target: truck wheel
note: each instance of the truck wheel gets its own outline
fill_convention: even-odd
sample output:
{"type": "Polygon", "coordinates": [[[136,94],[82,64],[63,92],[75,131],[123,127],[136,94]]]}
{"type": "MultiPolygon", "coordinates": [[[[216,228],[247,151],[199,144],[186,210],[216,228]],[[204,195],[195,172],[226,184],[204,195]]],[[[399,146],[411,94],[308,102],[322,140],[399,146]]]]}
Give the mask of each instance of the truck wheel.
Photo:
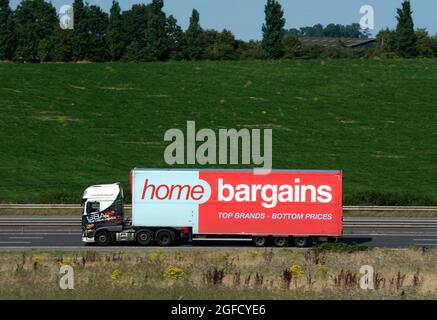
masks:
{"type": "Polygon", "coordinates": [[[252,241],[254,245],[254,246],[259,247],[263,247],[267,245],[267,237],[259,236],[255,237],[253,237],[252,241]]]}
{"type": "Polygon", "coordinates": [[[153,232],[149,230],[142,230],[138,232],[136,236],[136,241],[139,245],[143,246],[147,246],[148,245],[152,242],[153,236],[153,232]]]}
{"type": "Polygon", "coordinates": [[[285,237],[274,237],[273,242],[274,240],[274,245],[278,247],[285,247],[287,244],[287,238],[285,237]]]}
{"type": "Polygon", "coordinates": [[[298,237],[294,238],[294,243],[296,247],[302,247],[300,248],[308,246],[309,240],[308,242],[308,238],[304,237],[298,237]]]}
{"type": "Polygon", "coordinates": [[[328,243],[337,243],[339,242],[339,238],[337,237],[329,237],[328,239],[328,243]]]}
{"type": "Polygon", "coordinates": [[[108,246],[111,242],[112,241],[111,236],[109,232],[105,230],[101,231],[99,231],[95,236],[95,241],[97,245],[102,246],[108,246]]]}
{"type": "Polygon", "coordinates": [[[157,232],[155,238],[156,243],[160,246],[169,246],[173,245],[174,237],[174,233],[166,229],[162,229],[157,232]]]}

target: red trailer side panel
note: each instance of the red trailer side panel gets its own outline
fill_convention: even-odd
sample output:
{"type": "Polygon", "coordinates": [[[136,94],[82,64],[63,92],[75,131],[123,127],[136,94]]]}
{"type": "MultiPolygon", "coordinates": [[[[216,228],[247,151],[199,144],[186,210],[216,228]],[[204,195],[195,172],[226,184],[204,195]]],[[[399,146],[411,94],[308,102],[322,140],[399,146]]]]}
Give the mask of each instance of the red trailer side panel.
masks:
{"type": "Polygon", "coordinates": [[[267,175],[256,175],[249,171],[206,171],[199,170],[199,179],[204,181],[211,187],[211,195],[207,201],[199,205],[198,216],[198,234],[240,234],[263,235],[317,235],[342,236],[342,175],[340,171],[274,171],[267,175]]]}
{"type": "Polygon", "coordinates": [[[180,170],[158,169],[134,169],[132,177],[132,185],[133,205],[132,218],[134,226],[161,227],[191,227],[194,234],[230,234],[267,235],[311,235],[342,236],[342,171],[274,171],[266,175],[255,175],[251,170],[200,170],[196,169],[180,170]]]}

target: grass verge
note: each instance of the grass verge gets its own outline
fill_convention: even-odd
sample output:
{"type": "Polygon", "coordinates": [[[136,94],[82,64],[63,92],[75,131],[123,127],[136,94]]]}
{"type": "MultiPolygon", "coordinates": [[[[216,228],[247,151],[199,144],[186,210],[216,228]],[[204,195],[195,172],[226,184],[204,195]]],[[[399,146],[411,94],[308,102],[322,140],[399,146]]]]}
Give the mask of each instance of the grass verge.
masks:
{"type": "Polygon", "coordinates": [[[217,250],[204,249],[176,250],[157,250],[145,252],[115,252],[111,253],[85,252],[81,253],[65,252],[0,252],[0,299],[7,299],[277,299],[437,299],[437,270],[435,266],[437,251],[420,249],[393,250],[385,249],[373,249],[331,246],[306,250],[257,249],[237,250],[233,249],[217,250]],[[59,283],[61,276],[59,272],[62,265],[71,265],[74,271],[74,290],[60,290],[59,283]],[[365,264],[373,267],[374,290],[364,290],[360,288],[360,269],[365,264]]]}

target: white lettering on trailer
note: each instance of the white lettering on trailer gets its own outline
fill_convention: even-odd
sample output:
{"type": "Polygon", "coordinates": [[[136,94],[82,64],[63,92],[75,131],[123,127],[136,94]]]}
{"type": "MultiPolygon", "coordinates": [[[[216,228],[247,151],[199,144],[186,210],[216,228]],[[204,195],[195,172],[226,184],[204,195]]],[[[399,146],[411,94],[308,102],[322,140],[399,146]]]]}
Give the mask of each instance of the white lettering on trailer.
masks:
{"type": "Polygon", "coordinates": [[[268,184],[264,185],[252,185],[240,184],[235,187],[230,184],[226,184],[221,177],[218,181],[218,201],[229,202],[233,201],[240,202],[254,202],[258,201],[258,193],[262,201],[262,206],[266,208],[274,208],[279,203],[289,202],[298,203],[302,202],[321,203],[328,203],[332,201],[331,187],[327,185],[322,185],[317,188],[313,185],[300,185],[300,179],[294,179],[294,185],[285,184],[280,186],[268,184]]]}

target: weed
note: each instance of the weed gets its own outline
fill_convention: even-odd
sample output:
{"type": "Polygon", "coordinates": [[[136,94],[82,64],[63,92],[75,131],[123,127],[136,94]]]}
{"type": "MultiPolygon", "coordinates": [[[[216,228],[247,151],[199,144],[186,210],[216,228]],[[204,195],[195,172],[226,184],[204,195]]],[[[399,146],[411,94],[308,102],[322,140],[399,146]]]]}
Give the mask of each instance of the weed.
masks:
{"type": "Polygon", "coordinates": [[[333,276],[334,285],[337,287],[341,287],[346,289],[350,288],[354,288],[358,287],[358,275],[355,273],[348,270],[349,271],[344,271],[342,268],[339,274],[333,276]]]}
{"type": "Polygon", "coordinates": [[[116,270],[115,268],[111,274],[111,279],[114,281],[116,281],[120,279],[121,277],[121,270],[120,268],[116,268],[116,270]]]}
{"type": "Polygon", "coordinates": [[[285,289],[289,289],[290,287],[291,282],[293,275],[290,269],[285,269],[282,274],[282,280],[283,288],[285,289]]]}
{"type": "Polygon", "coordinates": [[[319,252],[329,251],[336,252],[340,252],[351,253],[355,252],[362,251],[370,250],[371,248],[365,245],[359,245],[354,243],[350,244],[342,243],[322,243],[312,248],[310,251],[319,252]]]}
{"type": "Polygon", "coordinates": [[[174,279],[182,279],[185,277],[185,273],[181,268],[173,267],[169,267],[164,270],[164,277],[174,279]]]}
{"type": "Polygon", "coordinates": [[[207,285],[213,285],[215,286],[220,285],[223,283],[224,273],[224,269],[218,269],[214,267],[215,268],[209,269],[204,273],[204,281],[205,281],[207,285]]]}

